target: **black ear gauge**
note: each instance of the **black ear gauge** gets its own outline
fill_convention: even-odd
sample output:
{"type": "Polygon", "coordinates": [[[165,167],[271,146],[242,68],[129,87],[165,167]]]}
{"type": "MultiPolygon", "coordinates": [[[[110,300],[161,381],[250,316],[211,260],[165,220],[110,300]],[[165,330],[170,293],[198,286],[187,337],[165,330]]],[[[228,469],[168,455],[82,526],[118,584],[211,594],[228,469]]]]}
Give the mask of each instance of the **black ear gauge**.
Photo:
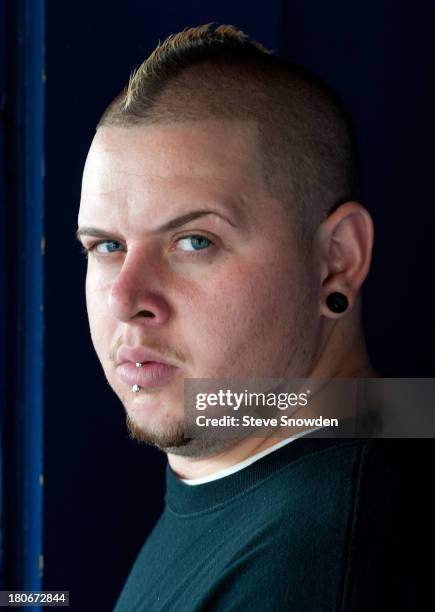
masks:
{"type": "Polygon", "coordinates": [[[332,312],[337,313],[342,313],[346,311],[349,305],[347,297],[343,294],[339,292],[332,292],[327,296],[326,303],[328,307],[332,312]]]}

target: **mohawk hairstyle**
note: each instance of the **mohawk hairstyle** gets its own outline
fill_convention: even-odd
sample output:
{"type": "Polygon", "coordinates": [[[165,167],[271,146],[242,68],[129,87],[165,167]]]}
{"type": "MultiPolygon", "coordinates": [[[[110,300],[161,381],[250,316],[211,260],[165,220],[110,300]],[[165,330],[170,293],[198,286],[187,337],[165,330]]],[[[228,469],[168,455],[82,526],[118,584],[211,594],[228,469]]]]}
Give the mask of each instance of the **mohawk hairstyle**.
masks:
{"type": "Polygon", "coordinates": [[[243,32],[228,25],[222,25],[210,32],[209,29],[212,24],[207,24],[194,28],[187,28],[181,32],[169,36],[164,42],[159,44],[151,54],[131,76],[122,105],[122,110],[127,111],[140,97],[143,84],[158,76],[160,71],[165,72],[171,65],[176,70],[178,62],[189,59],[205,59],[207,49],[216,52],[219,45],[225,44],[225,50],[231,49],[232,44],[237,50],[247,44],[265,53],[270,53],[264,46],[256,42],[248,42],[248,36],[243,32]]]}
{"type": "Polygon", "coordinates": [[[265,185],[272,196],[283,202],[294,221],[298,239],[311,239],[320,222],[333,210],[346,200],[360,200],[360,178],[356,144],[350,116],[335,92],[316,76],[304,68],[274,55],[260,43],[250,40],[246,34],[230,25],[221,25],[212,30],[213,23],[189,28],[170,36],[153,51],[131,76],[127,86],[106,109],[97,126],[117,126],[126,128],[138,125],[163,124],[213,119],[251,122],[258,134],[263,163],[265,185]]]}

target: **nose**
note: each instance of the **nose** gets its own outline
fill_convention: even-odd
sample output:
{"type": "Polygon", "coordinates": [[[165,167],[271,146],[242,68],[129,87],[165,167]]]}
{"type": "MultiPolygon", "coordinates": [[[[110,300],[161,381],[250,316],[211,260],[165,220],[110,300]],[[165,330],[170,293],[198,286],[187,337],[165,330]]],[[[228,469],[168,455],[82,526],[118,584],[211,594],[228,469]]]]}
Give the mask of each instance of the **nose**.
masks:
{"type": "Polygon", "coordinates": [[[157,266],[142,254],[130,252],[125,258],[122,267],[112,282],[108,296],[108,305],[114,317],[123,322],[142,321],[148,325],[156,325],[165,323],[170,318],[170,305],[162,293],[163,289],[162,283],[163,275],[158,271],[157,266]]]}

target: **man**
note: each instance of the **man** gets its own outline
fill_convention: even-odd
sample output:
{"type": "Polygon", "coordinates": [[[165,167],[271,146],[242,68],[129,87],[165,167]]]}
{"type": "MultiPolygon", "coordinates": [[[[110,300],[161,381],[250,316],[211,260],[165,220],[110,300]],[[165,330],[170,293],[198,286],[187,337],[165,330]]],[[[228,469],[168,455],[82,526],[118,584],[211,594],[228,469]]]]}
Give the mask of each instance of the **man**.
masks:
{"type": "Polygon", "coordinates": [[[203,25],[167,38],[131,77],[128,87],[112,102],[100,121],[84,169],[78,236],[88,255],[86,290],[92,340],[108,381],[124,406],[130,435],[168,453],[166,509],[135,563],[115,610],[325,610],[384,609],[390,582],[382,572],[396,552],[390,530],[398,484],[387,452],[372,440],[314,439],[305,432],[284,440],[273,435],[228,440],[187,438],[184,431],[184,379],[346,378],[375,376],[367,354],[361,323],[361,288],[370,267],[374,228],[368,211],[360,204],[360,184],[354,139],[348,115],[333,91],[306,70],[279,59],[230,26],[203,25]]]}

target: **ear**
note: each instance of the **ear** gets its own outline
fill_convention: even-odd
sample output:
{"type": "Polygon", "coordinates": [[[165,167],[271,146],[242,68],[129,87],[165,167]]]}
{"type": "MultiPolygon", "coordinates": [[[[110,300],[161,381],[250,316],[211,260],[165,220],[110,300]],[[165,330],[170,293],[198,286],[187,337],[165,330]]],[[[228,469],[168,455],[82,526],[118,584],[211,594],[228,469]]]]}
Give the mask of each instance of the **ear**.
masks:
{"type": "Polygon", "coordinates": [[[320,304],[320,313],[329,318],[334,319],[342,317],[352,308],[358,292],[366,277],[370,267],[373,244],[374,230],[372,218],[366,209],[360,204],[356,202],[346,202],[340,206],[321,223],[317,236],[320,258],[321,279],[320,304]],[[345,313],[334,313],[327,307],[326,300],[331,292],[341,292],[348,298],[349,306],[345,313]]]}

